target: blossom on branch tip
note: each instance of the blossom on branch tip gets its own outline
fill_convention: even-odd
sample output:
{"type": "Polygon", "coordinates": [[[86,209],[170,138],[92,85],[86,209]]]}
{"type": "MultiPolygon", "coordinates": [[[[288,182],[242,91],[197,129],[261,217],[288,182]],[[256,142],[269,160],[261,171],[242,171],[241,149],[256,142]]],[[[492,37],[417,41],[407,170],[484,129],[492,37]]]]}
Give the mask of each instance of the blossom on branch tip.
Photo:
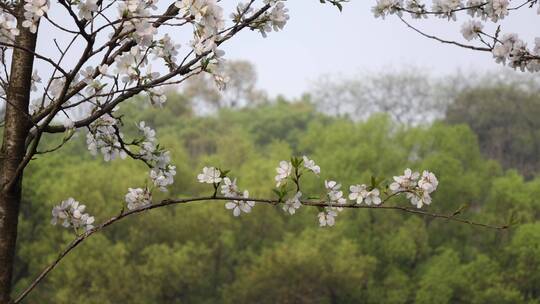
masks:
{"type": "Polygon", "coordinates": [[[273,6],[271,10],[260,16],[255,24],[254,28],[259,30],[262,36],[265,38],[267,37],[267,33],[271,32],[272,30],[276,32],[283,29],[289,19],[288,10],[285,6],[283,2],[279,1],[270,1],[265,4],[273,6]]]}
{"type": "Polygon", "coordinates": [[[400,176],[395,176],[393,177],[394,181],[389,187],[393,192],[405,191],[415,187],[417,185],[417,181],[419,177],[420,176],[418,172],[414,172],[410,169],[408,168],[404,171],[404,175],[400,176]]]}
{"type": "Polygon", "coordinates": [[[403,176],[394,176],[394,182],[389,187],[394,193],[401,192],[406,192],[406,196],[409,201],[418,208],[420,208],[424,205],[429,205],[432,200],[430,194],[436,190],[438,186],[438,180],[435,175],[431,172],[424,170],[421,177],[418,172],[414,172],[410,169],[406,169],[403,176]]]}
{"type": "Polygon", "coordinates": [[[320,173],[320,166],[316,165],[314,161],[315,160],[310,160],[307,156],[303,156],[303,163],[305,168],[306,168],[317,175],[321,174],[320,173]]]}
{"type": "Polygon", "coordinates": [[[428,193],[430,193],[434,192],[437,188],[438,184],[438,180],[436,176],[431,172],[424,170],[420,179],[418,182],[418,186],[428,193]]]}
{"type": "Polygon", "coordinates": [[[84,213],[86,206],[81,204],[73,198],[69,198],[66,200],[61,202],[60,205],[54,206],[52,210],[52,217],[51,224],[56,225],[59,221],[63,221],[62,224],[65,228],[73,227],[74,229],[83,228],[87,231],[93,228],[93,224],[95,220],[93,216],[91,216],[87,213],[84,213]]]}
{"type": "Polygon", "coordinates": [[[373,8],[372,6],[372,11],[374,15],[376,18],[380,17],[384,19],[386,15],[395,14],[399,16],[403,15],[402,14],[401,9],[403,5],[403,0],[377,0],[376,4],[373,8]]]}
{"type": "Polygon", "coordinates": [[[283,161],[279,162],[279,167],[276,168],[276,172],[279,173],[275,176],[276,186],[276,187],[280,187],[283,183],[291,174],[293,166],[292,166],[291,162],[283,161]]]}
{"type": "Polygon", "coordinates": [[[483,28],[483,24],[481,22],[473,20],[469,20],[463,24],[461,28],[461,32],[464,38],[469,41],[478,38],[483,28]]]}
{"type": "Polygon", "coordinates": [[[24,9],[24,15],[25,20],[21,23],[23,27],[28,28],[31,33],[37,33],[37,26],[39,19],[45,15],[48,11],[49,7],[49,0],[25,0],[24,9]]]}
{"type": "Polygon", "coordinates": [[[222,181],[221,174],[220,170],[213,167],[204,167],[202,173],[197,176],[199,182],[202,183],[216,184],[222,181]]]}
{"type": "Polygon", "coordinates": [[[79,12],[78,14],[79,18],[87,20],[91,20],[93,16],[91,15],[94,13],[98,11],[98,9],[97,0],[80,0],[79,4],[78,5],[79,12]]]}

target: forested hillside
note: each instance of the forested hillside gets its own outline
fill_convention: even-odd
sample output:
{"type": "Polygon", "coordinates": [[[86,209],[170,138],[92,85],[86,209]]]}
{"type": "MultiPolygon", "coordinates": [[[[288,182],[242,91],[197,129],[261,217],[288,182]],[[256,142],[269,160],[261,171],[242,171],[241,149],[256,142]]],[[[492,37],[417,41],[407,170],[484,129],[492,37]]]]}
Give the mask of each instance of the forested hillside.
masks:
{"type": "MultiPolygon", "coordinates": [[[[196,175],[205,164],[231,168],[240,185],[256,197],[271,197],[276,164],[292,155],[310,155],[322,168],[321,177],[307,179],[305,188],[317,195],[325,178],[339,180],[346,187],[354,183],[367,182],[372,175],[390,178],[408,166],[414,169],[428,168],[436,173],[441,183],[428,210],[449,214],[458,211],[462,217],[493,224],[517,223],[511,229],[500,231],[386,210],[345,210],[333,228],[319,228],[315,209],[301,208],[297,217],[290,217],[279,207],[256,205],[252,213],[236,218],[220,203],[205,203],[162,208],[129,219],[90,239],[68,257],[30,296],[28,303],[528,303],[540,303],[540,179],[525,180],[516,170],[503,170],[499,163],[482,156],[477,136],[467,125],[438,122],[429,125],[409,126],[398,124],[385,114],[375,114],[363,121],[324,115],[307,99],[292,103],[281,100],[255,108],[221,109],[216,115],[200,117],[193,114],[185,98],[179,95],[171,97],[163,110],[147,109],[144,102],[121,109],[130,114],[123,123],[135,132],[136,122],[143,120],[156,128],[161,142],[170,150],[177,168],[176,181],[165,198],[210,194],[210,190],[197,182],[196,175]]],[[[27,172],[17,257],[16,286],[20,289],[74,237],[69,231],[52,226],[48,221],[50,210],[59,201],[73,195],[88,205],[98,222],[118,213],[122,208],[125,188],[142,182],[146,169],[142,163],[131,161],[105,163],[87,153],[84,132],[53,155],[39,155],[27,172]]],[[[51,149],[63,141],[60,136],[47,138],[51,149]]],[[[410,204],[406,200],[395,204],[410,204]]]]}

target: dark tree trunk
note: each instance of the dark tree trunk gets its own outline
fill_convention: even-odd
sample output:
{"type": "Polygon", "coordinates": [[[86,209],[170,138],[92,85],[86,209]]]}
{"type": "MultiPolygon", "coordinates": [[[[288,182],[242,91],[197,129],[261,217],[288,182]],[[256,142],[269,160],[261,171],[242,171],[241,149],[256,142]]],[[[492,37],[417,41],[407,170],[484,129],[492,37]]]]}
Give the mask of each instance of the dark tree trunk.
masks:
{"type": "Polygon", "coordinates": [[[18,21],[20,32],[15,44],[21,48],[14,48],[10,75],[9,86],[7,92],[7,101],[5,115],[5,123],[2,146],[0,152],[0,303],[9,303],[11,289],[19,210],[21,198],[22,171],[17,179],[16,172],[24,157],[25,151],[25,142],[32,125],[28,118],[28,109],[33,65],[36,36],[22,27],[22,3],[17,9],[19,14],[18,21]],[[9,183],[12,187],[6,187],[9,183]]]}

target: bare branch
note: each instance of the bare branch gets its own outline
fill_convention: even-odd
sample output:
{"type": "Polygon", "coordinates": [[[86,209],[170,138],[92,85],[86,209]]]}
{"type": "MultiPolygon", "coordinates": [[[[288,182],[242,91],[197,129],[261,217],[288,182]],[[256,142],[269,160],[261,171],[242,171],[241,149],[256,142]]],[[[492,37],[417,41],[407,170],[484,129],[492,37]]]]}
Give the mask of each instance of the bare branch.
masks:
{"type": "Polygon", "coordinates": [[[454,41],[442,39],[436,36],[427,34],[417,28],[413,26],[409,23],[402,17],[398,17],[403,23],[416,32],[425,37],[431,39],[438,41],[445,44],[450,44],[455,45],[460,47],[474,50],[481,51],[491,52],[493,48],[480,47],[464,44],[454,41]]]}

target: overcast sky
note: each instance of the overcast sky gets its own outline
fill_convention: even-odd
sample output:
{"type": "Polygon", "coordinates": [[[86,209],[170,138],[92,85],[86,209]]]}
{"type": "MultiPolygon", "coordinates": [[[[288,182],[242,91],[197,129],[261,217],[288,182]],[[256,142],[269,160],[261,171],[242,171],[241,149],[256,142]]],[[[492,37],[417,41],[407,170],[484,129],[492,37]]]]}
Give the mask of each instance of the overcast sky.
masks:
{"type": "MultiPolygon", "coordinates": [[[[415,66],[424,68],[431,73],[437,75],[469,70],[482,71],[500,69],[500,65],[496,64],[489,53],[474,51],[440,43],[426,38],[409,29],[394,16],[389,16],[384,20],[375,18],[371,12],[371,8],[377,0],[353,0],[345,5],[341,13],[333,6],[320,4],[318,0],[288,0],[285,5],[289,8],[290,20],[283,31],[270,33],[265,40],[259,33],[247,30],[241,32],[222,47],[226,52],[226,59],[245,59],[255,64],[259,75],[258,86],[273,95],[282,94],[288,97],[296,97],[307,91],[315,80],[323,75],[353,76],[362,72],[375,72],[389,68],[398,69],[404,66],[415,66]]],[[[540,18],[534,9],[525,8],[513,13],[502,22],[502,33],[515,32],[531,46],[535,37],[540,35],[540,18]]],[[[457,22],[449,22],[444,19],[435,18],[412,23],[428,33],[435,34],[443,38],[465,42],[460,33],[462,23],[470,19],[468,15],[462,14],[457,22]]],[[[67,46],[72,36],[52,31],[53,27],[47,24],[39,32],[38,51],[48,56],[59,55],[50,38],[54,37],[63,46],[67,46]]],[[[183,43],[182,50],[188,50],[187,40],[191,39],[190,29],[186,27],[182,32],[174,28],[167,31],[178,42],[183,43]]],[[[64,61],[75,65],[83,46],[73,48],[64,61]]],[[[65,20],[65,13],[61,7],[55,6],[48,12],[58,22],[65,20]]],[[[222,1],[227,17],[238,1],[222,1]]],[[[35,64],[40,73],[50,66],[45,63],[40,61],[35,64]]],[[[160,2],[161,10],[165,8],[172,0],[160,2]]],[[[493,24],[486,24],[487,29],[494,29],[493,24]]]]}
{"type": "MultiPolygon", "coordinates": [[[[389,16],[384,20],[375,18],[370,11],[376,0],[353,0],[346,5],[342,13],[329,5],[322,5],[316,0],[291,0],[286,3],[291,17],[283,32],[271,33],[268,38],[262,39],[258,33],[250,32],[243,33],[224,48],[227,53],[227,58],[249,60],[256,65],[259,76],[258,86],[274,95],[280,93],[290,97],[297,96],[308,89],[312,81],[324,74],[354,75],[361,71],[376,71],[390,67],[397,68],[408,65],[415,65],[427,69],[434,74],[452,73],[460,69],[464,71],[474,70],[478,71],[493,70],[499,68],[489,53],[469,50],[447,45],[422,37],[417,33],[409,29],[394,16],[389,16]]],[[[509,16],[502,23],[502,33],[515,32],[532,46],[535,36],[540,36],[540,18],[535,9],[524,9],[509,16]]],[[[451,22],[441,19],[436,19],[414,23],[423,30],[446,38],[464,41],[459,31],[462,23],[470,19],[468,15],[461,15],[457,22],[451,22]]]]}

